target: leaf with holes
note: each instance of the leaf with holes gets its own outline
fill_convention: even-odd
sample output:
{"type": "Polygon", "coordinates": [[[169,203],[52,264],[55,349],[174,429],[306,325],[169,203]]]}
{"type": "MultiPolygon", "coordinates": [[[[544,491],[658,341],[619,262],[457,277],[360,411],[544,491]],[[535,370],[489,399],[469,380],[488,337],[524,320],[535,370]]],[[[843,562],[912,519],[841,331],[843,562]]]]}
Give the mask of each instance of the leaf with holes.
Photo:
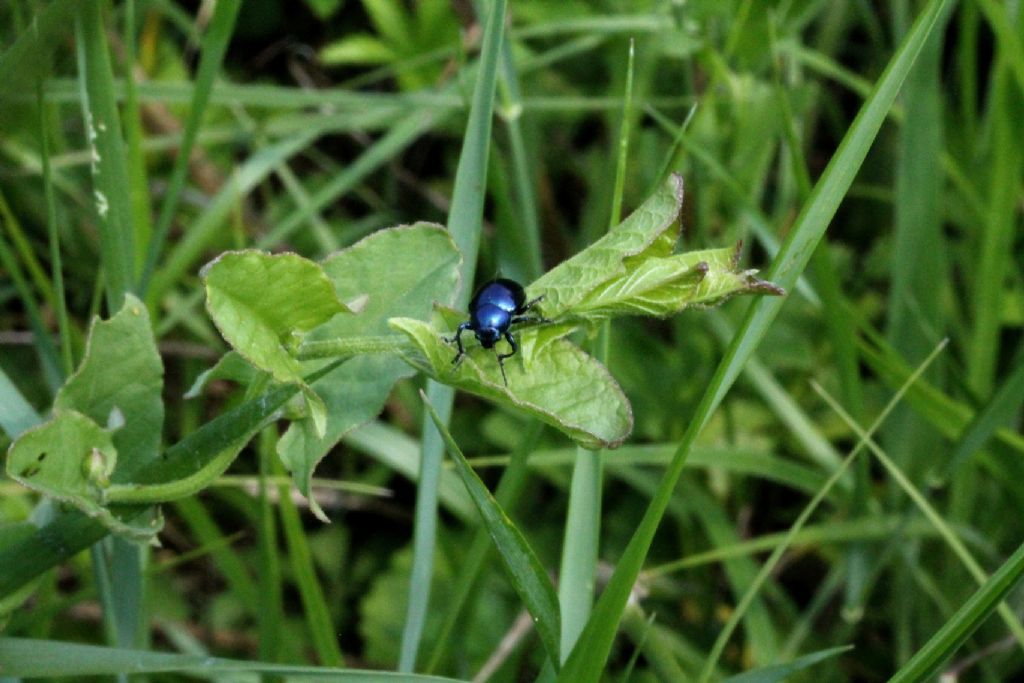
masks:
{"type": "Polygon", "coordinates": [[[125,508],[131,512],[123,517],[117,511],[106,508],[104,492],[117,465],[118,453],[110,433],[88,417],[75,411],[68,410],[57,413],[52,420],[22,434],[9,450],[6,468],[9,476],[29,488],[75,506],[87,514],[98,519],[114,532],[138,540],[149,540],[162,526],[158,517],[146,516],[135,525],[124,521],[138,515],[139,508],[125,508]]]}

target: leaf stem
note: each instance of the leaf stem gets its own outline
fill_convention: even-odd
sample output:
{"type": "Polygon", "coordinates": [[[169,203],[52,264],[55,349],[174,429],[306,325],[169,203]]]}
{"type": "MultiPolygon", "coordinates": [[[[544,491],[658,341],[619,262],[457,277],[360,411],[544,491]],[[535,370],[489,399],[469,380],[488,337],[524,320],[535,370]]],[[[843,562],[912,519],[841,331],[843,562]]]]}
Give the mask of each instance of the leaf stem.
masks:
{"type": "Polygon", "coordinates": [[[304,342],[298,348],[296,356],[299,360],[330,359],[346,358],[362,354],[383,353],[397,353],[402,350],[410,350],[416,347],[403,335],[378,335],[380,336],[348,337],[304,342]]]}

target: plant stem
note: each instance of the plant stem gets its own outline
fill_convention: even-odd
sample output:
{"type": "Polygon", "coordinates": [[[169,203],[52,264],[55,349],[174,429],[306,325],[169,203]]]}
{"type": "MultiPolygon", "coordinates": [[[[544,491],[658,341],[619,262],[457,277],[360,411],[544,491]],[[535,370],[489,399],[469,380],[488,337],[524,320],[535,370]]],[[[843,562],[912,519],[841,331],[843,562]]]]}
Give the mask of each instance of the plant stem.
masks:
{"type": "Polygon", "coordinates": [[[380,336],[350,337],[303,342],[297,351],[296,356],[299,360],[330,359],[345,358],[363,354],[376,353],[396,353],[402,350],[416,348],[404,335],[381,335],[380,336]]]}

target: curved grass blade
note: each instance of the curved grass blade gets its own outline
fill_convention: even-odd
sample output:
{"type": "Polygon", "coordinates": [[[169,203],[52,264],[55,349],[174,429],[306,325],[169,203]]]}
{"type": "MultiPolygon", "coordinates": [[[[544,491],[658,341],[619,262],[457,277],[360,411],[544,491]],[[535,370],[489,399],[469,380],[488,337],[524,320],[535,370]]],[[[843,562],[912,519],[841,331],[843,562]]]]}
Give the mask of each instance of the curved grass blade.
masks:
{"type": "Polygon", "coordinates": [[[421,396],[432,420],[447,445],[455,466],[478,510],[485,526],[493,539],[514,588],[533,618],[539,635],[551,661],[559,663],[560,633],[560,617],[558,598],[546,571],[525,538],[471,467],[425,394],[421,390],[421,396]]]}
{"type": "Polygon", "coordinates": [[[793,674],[815,664],[853,649],[853,646],[840,646],[805,655],[785,664],[775,665],[748,672],[726,679],[724,683],[778,683],[787,679],[793,674]]]}
{"type": "Polygon", "coordinates": [[[813,513],[856,458],[863,448],[870,445],[871,435],[877,431],[899,403],[906,391],[925,371],[945,347],[946,343],[942,342],[928,357],[893,397],[879,416],[869,428],[867,432],[858,432],[860,440],[802,511],[787,533],[785,541],[775,548],[731,614],[712,647],[699,680],[703,683],[711,679],[716,664],[732,634],[788,548],[810,518],[813,513]]]}

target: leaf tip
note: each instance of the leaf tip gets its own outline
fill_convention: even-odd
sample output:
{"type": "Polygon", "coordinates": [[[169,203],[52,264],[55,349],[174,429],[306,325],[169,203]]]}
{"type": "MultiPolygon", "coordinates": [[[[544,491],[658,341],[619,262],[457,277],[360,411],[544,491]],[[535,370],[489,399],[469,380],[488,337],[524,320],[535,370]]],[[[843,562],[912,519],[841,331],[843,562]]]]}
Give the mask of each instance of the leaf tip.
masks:
{"type": "Polygon", "coordinates": [[[316,500],[311,490],[307,499],[309,503],[310,510],[318,520],[326,524],[330,524],[331,520],[326,514],[316,500]]]}

